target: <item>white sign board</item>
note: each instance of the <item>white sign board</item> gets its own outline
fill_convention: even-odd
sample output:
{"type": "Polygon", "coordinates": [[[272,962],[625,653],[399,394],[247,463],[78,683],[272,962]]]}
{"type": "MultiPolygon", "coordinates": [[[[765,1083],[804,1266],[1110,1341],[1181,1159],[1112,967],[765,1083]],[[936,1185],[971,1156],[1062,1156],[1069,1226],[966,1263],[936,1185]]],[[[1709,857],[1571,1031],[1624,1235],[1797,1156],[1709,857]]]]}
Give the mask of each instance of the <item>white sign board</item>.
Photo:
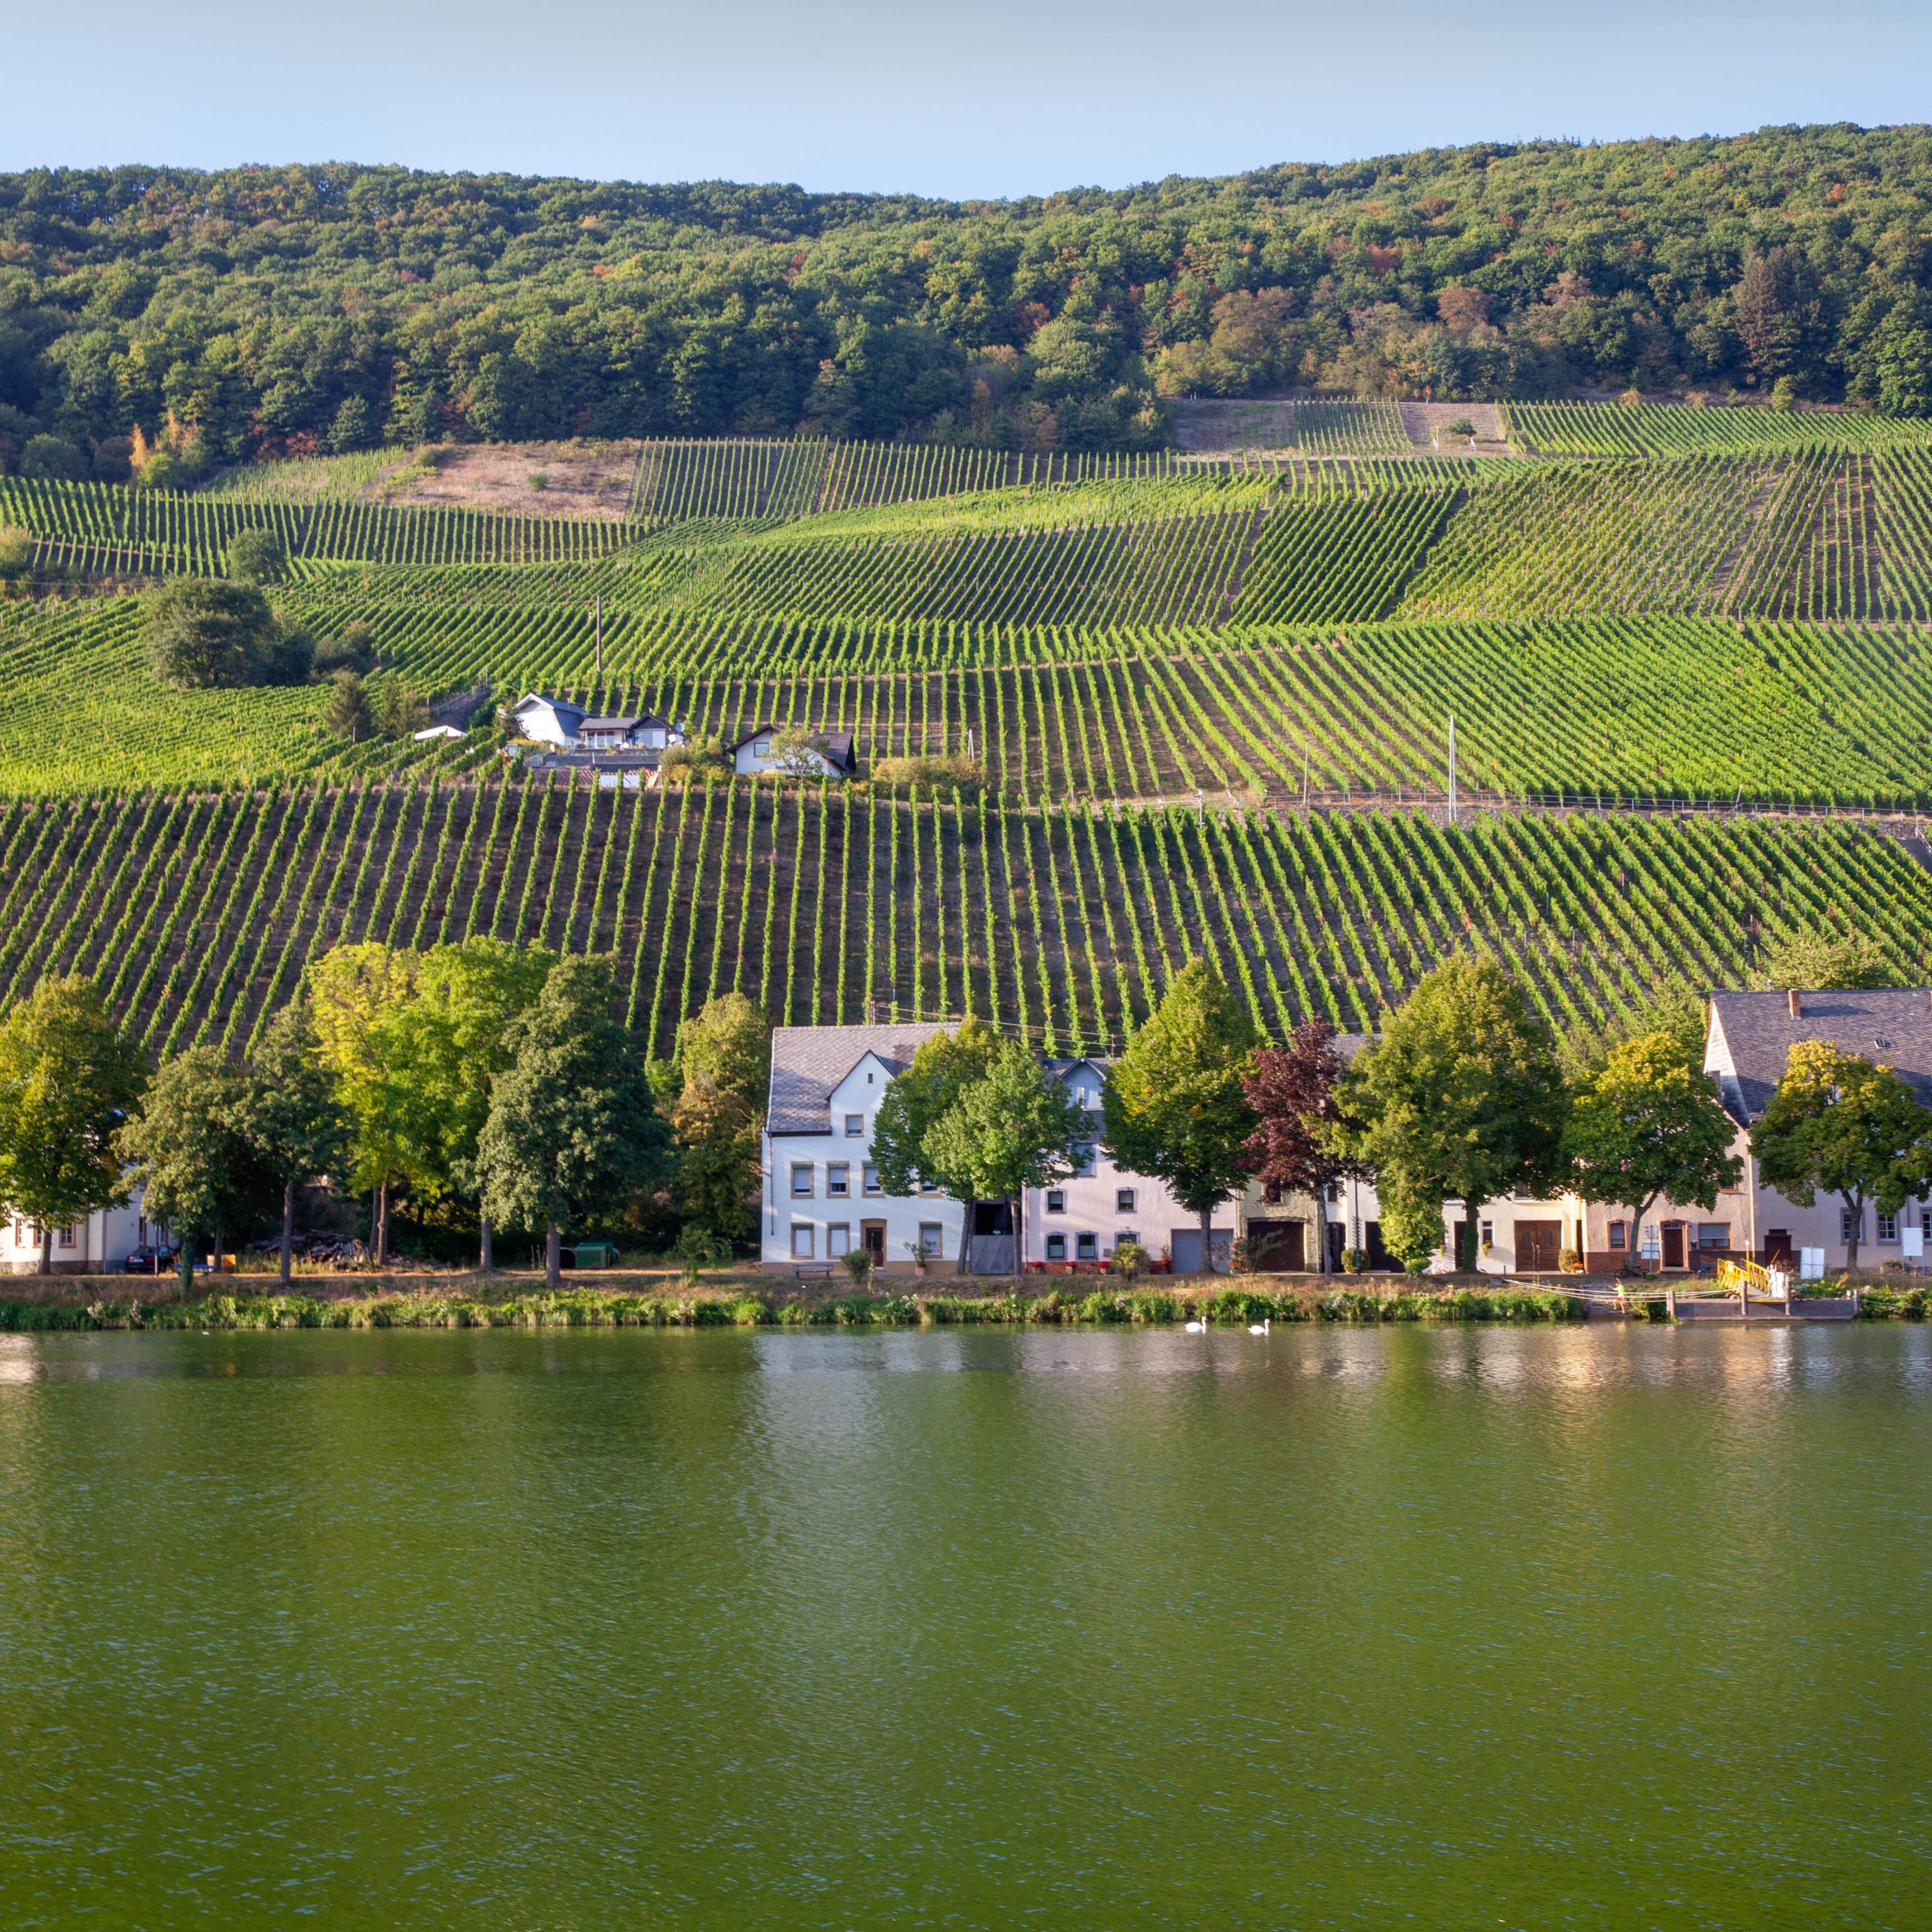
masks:
{"type": "Polygon", "coordinates": [[[1645,1223],[1642,1227],[1641,1234],[1640,1257],[1646,1261],[1655,1262],[1659,1258],[1660,1252],[1658,1225],[1655,1223],[1645,1223]]]}
{"type": "Polygon", "coordinates": [[[1825,1250],[1821,1247],[1803,1247],[1800,1252],[1800,1279],[1804,1281],[1822,1280],[1825,1270],[1825,1250]]]}
{"type": "Polygon", "coordinates": [[[1900,1228],[1901,1257],[1914,1259],[1922,1258],[1924,1250],[1924,1231],[1922,1226],[1908,1226],[1900,1228]]]}

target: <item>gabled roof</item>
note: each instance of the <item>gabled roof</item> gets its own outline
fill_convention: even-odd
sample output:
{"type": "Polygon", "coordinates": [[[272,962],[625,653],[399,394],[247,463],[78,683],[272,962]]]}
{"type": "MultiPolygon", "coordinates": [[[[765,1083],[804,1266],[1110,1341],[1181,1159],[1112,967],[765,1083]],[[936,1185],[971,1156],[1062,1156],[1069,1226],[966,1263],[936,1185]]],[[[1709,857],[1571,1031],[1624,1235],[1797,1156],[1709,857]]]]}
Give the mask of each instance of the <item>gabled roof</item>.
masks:
{"type": "Polygon", "coordinates": [[[534,693],[527,693],[512,707],[514,713],[521,715],[526,709],[534,706],[543,706],[560,714],[568,712],[580,721],[586,715],[584,708],[568,700],[534,693]]]}
{"type": "Polygon", "coordinates": [[[869,1053],[875,1055],[894,1078],[909,1066],[919,1047],[936,1034],[951,1033],[954,1027],[940,1022],[899,1024],[777,1028],[773,1030],[767,1129],[773,1135],[825,1133],[830,1130],[830,1099],[837,1088],[869,1053]]]}
{"type": "Polygon", "coordinates": [[[1895,1070],[1924,1104],[1932,1105],[1932,990],[1924,988],[1804,991],[1796,995],[1798,1014],[1790,1012],[1793,997],[1784,992],[1720,991],[1711,994],[1706,1065],[1718,1076],[1727,1104],[1748,1123],[1758,1119],[1787,1069],[1790,1047],[1798,1042],[1822,1041],[1895,1070]]]}
{"type": "MultiPolygon", "coordinates": [[[[854,734],[848,732],[818,732],[812,734],[827,761],[838,769],[850,770],[855,764],[854,734]]],[[[727,755],[730,755],[767,733],[776,734],[783,728],[766,722],[727,741],[725,748],[727,755]]]]}
{"type": "Polygon", "coordinates": [[[617,730],[627,732],[642,728],[656,726],[668,730],[676,728],[668,720],[655,714],[644,714],[637,716],[617,716],[584,718],[580,728],[586,731],[617,730]]]}

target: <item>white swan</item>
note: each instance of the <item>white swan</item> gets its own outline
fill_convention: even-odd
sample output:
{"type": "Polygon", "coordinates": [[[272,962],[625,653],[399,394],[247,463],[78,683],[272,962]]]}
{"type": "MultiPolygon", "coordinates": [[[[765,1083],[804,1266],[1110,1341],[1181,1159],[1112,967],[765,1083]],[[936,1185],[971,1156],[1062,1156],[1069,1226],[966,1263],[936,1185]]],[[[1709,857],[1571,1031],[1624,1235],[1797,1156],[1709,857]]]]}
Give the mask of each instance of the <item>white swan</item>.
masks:
{"type": "Polygon", "coordinates": [[[1185,1324],[1185,1331],[1190,1334],[1204,1333],[1208,1325],[1204,1320],[1190,1320],[1185,1324]]]}
{"type": "Polygon", "coordinates": [[[1272,1318],[1264,1318],[1264,1323],[1258,1324],[1250,1324],[1248,1330],[1249,1334],[1255,1336],[1265,1336],[1269,1334],[1272,1318]]]}

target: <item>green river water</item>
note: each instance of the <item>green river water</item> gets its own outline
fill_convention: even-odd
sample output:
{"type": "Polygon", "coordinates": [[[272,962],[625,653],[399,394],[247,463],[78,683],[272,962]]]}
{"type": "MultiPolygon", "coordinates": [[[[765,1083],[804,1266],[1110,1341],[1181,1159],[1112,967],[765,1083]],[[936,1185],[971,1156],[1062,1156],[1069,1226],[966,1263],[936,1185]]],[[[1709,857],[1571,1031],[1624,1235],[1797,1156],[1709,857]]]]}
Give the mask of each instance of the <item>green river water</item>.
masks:
{"type": "Polygon", "coordinates": [[[0,1924],[20,1926],[458,1925],[467,1928],[1899,1928],[1932,1925],[1932,1330],[1868,1326],[1716,1333],[1659,1328],[1151,1332],[471,1331],[0,1337],[0,1924]]]}

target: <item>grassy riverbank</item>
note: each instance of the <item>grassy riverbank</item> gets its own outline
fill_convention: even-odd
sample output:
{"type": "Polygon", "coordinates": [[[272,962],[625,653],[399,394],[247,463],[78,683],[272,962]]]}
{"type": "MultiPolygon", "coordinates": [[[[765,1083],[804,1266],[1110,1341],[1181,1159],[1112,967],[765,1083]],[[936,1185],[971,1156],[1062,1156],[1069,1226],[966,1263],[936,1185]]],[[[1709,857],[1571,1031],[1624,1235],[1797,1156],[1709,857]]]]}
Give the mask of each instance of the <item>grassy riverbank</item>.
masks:
{"type": "Polygon", "coordinates": [[[1452,1288],[1436,1294],[1362,1287],[1318,1293],[1285,1292],[1256,1276],[1190,1294],[1182,1286],[1099,1290],[1086,1294],[950,1292],[782,1295],[709,1283],[690,1293],[663,1286],[572,1287],[555,1294],[513,1281],[451,1288],[390,1288],[333,1298],[242,1290],[184,1298],[131,1295],[124,1281],[91,1296],[77,1283],[64,1296],[0,1300],[0,1331],[19,1332],[110,1329],[250,1329],[508,1327],[857,1327],[990,1324],[1127,1324],[1163,1326],[1196,1319],[1232,1328],[1256,1322],[1503,1322],[1546,1323],[1582,1318],[1582,1303],[1560,1292],[1452,1288]]]}

